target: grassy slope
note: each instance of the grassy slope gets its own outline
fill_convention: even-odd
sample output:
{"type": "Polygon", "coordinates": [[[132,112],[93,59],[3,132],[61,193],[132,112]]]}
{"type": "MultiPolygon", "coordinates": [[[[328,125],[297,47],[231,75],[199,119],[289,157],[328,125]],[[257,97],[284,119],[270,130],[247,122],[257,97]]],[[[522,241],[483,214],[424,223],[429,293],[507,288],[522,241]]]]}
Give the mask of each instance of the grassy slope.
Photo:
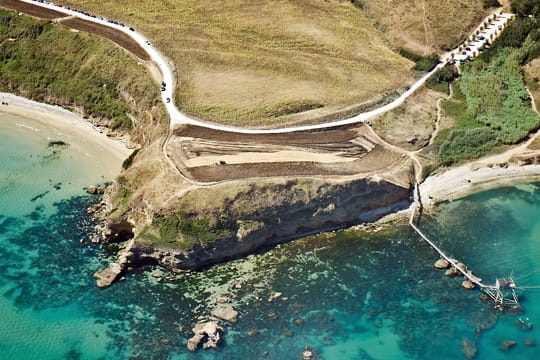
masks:
{"type": "MultiPolygon", "coordinates": [[[[0,88],[5,90],[18,92],[33,99],[57,103],[78,108],[87,116],[111,119],[110,126],[117,129],[130,130],[135,141],[145,142],[142,128],[159,125],[159,110],[153,108],[156,103],[159,91],[134,58],[107,41],[84,33],[75,33],[61,26],[19,15],[14,12],[0,10],[0,88]],[[128,115],[133,114],[138,120],[134,125],[128,115]]],[[[150,133],[146,128],[146,136],[150,133]]]]}
{"type": "Polygon", "coordinates": [[[485,14],[482,0],[454,0],[450,1],[430,0],[392,0],[380,1],[360,0],[366,12],[373,21],[375,26],[383,32],[383,36],[388,39],[394,48],[405,48],[416,52],[425,55],[434,51],[443,51],[451,49],[461,42],[469,30],[476,26],[485,14]]]}
{"type": "Polygon", "coordinates": [[[278,0],[268,1],[234,0],[223,2],[211,0],[155,1],[106,0],[98,2],[82,0],[70,0],[66,3],[119,19],[141,30],[174,61],[180,80],[180,89],[176,101],[182,110],[193,116],[215,121],[254,126],[288,121],[287,114],[322,107],[336,109],[368,100],[378,95],[404,86],[412,80],[411,63],[389,50],[376,30],[362,12],[347,1],[278,0]]]}

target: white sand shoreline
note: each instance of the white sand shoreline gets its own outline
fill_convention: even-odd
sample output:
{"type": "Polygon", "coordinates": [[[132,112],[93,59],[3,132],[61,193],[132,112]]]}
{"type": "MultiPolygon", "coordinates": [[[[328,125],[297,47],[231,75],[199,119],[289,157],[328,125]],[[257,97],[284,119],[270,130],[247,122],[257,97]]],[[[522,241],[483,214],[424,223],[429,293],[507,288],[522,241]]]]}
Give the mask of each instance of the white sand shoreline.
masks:
{"type": "Polygon", "coordinates": [[[474,193],[501,187],[533,182],[540,182],[540,165],[525,165],[521,166],[515,165],[502,166],[491,165],[478,168],[475,163],[460,166],[441,173],[430,176],[420,185],[420,193],[423,206],[428,209],[433,207],[438,203],[445,201],[450,201],[458,199],[474,193]]]}
{"type": "MultiPolygon", "coordinates": [[[[12,114],[29,120],[38,122],[48,128],[56,129],[56,132],[69,134],[73,139],[84,139],[85,142],[104,150],[113,158],[115,162],[122,161],[133,151],[127,147],[125,141],[108,137],[97,128],[80,116],[59,106],[55,106],[38,102],[19,96],[9,93],[4,93],[0,92],[0,101],[9,105],[0,105],[0,113],[12,114]]],[[[17,124],[18,126],[27,127],[32,127],[24,124],[17,124]]]]}

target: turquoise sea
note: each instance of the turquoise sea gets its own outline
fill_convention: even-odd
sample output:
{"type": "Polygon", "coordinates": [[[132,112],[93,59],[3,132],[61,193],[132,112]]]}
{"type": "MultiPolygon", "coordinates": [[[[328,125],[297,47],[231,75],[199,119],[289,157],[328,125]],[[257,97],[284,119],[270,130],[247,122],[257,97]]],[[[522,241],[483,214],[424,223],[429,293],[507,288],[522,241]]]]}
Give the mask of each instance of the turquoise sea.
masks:
{"type": "MultiPolygon", "coordinates": [[[[91,274],[110,260],[115,249],[79,242],[93,225],[85,209],[100,199],[85,194],[82,188],[86,185],[111,179],[112,173],[101,173],[99,160],[78,149],[72,138],[69,146],[58,149],[47,148],[51,133],[10,115],[0,114],[0,359],[300,359],[304,345],[313,347],[321,359],[464,359],[462,340],[477,348],[476,359],[538,359],[540,352],[540,290],[530,289],[520,292],[522,311],[500,312],[479,298],[479,291],[461,289],[459,278],[448,278],[432,266],[438,257],[407,226],[370,234],[358,231],[345,231],[304,238],[246,258],[214,266],[204,271],[175,274],[156,268],[139,269],[108,289],[97,289],[91,274]],[[220,297],[226,297],[239,312],[239,322],[226,326],[225,340],[220,350],[203,350],[189,354],[185,345],[191,328],[220,297]],[[506,350],[501,349],[501,341],[515,341],[515,346],[506,350]],[[274,292],[282,292],[281,297],[270,302],[268,298],[274,292]],[[157,272],[165,279],[160,283],[156,279],[157,272]]],[[[485,192],[440,206],[437,216],[422,219],[421,227],[449,253],[464,262],[488,284],[498,276],[514,275],[518,285],[540,286],[540,184],[529,184],[485,192]]],[[[63,135],[55,132],[54,139],[61,140],[63,135]]]]}

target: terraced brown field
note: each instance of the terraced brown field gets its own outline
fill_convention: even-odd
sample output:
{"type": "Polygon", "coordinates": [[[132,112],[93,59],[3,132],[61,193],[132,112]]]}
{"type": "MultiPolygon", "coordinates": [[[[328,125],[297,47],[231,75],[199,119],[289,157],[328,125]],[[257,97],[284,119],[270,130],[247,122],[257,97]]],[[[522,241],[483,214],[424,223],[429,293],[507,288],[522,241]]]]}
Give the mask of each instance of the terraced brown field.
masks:
{"type": "Polygon", "coordinates": [[[35,17],[50,20],[57,18],[65,17],[66,15],[60,12],[44,8],[31,4],[22,2],[15,0],[0,0],[0,6],[11,10],[15,10],[29,15],[35,17]]]}
{"type": "Polygon", "coordinates": [[[179,171],[188,178],[195,181],[210,182],[266,177],[309,176],[342,176],[357,175],[388,168],[402,161],[400,155],[382,147],[373,139],[365,125],[357,125],[353,127],[346,127],[327,130],[279,134],[247,135],[210,130],[192,126],[185,126],[175,130],[167,146],[167,152],[179,171]]]}

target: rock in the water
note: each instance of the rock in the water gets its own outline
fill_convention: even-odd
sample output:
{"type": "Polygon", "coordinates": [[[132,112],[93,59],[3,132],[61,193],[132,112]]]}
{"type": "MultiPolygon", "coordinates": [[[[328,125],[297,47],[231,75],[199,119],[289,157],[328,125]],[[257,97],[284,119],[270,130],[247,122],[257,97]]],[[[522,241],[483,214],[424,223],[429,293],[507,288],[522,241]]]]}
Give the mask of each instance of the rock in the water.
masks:
{"type": "Polygon", "coordinates": [[[471,278],[472,279],[479,283],[482,282],[482,279],[474,275],[471,270],[468,270],[467,273],[471,278]]]}
{"type": "Polygon", "coordinates": [[[249,330],[247,334],[248,336],[253,337],[259,335],[260,332],[256,329],[251,329],[253,330],[249,330]]]}
{"type": "Polygon", "coordinates": [[[468,280],[464,280],[462,283],[462,287],[469,290],[470,289],[474,289],[475,285],[471,282],[468,280]]]}
{"type": "Polygon", "coordinates": [[[86,192],[89,194],[97,194],[97,187],[93,185],[91,185],[87,187],[86,192]]]}
{"type": "Polygon", "coordinates": [[[98,270],[93,276],[96,280],[97,286],[101,288],[110,286],[118,277],[122,271],[122,267],[117,263],[111,263],[107,268],[98,270]]]}
{"type": "Polygon", "coordinates": [[[435,262],[434,267],[438,269],[447,269],[450,265],[450,263],[445,259],[441,258],[435,262]]]}
{"type": "Polygon", "coordinates": [[[219,304],[213,311],[212,309],[211,315],[218,318],[231,323],[235,323],[237,320],[238,312],[234,310],[232,306],[227,304],[219,304]]]}
{"type": "Polygon", "coordinates": [[[530,338],[526,338],[525,340],[524,338],[524,344],[530,346],[536,346],[536,342],[535,340],[530,338]]]}
{"type": "Polygon", "coordinates": [[[500,347],[503,350],[508,350],[512,348],[516,345],[516,341],[510,340],[506,340],[501,342],[500,347]]]}
{"type": "Polygon", "coordinates": [[[445,275],[451,277],[455,276],[459,274],[459,272],[456,268],[452,267],[450,267],[450,268],[446,270],[445,275]]]}
{"type": "Polygon", "coordinates": [[[469,339],[463,339],[461,343],[461,346],[463,353],[467,359],[472,360],[470,359],[474,359],[477,353],[477,347],[474,341],[473,341],[469,339]]]}
{"type": "Polygon", "coordinates": [[[225,330],[218,325],[217,321],[209,321],[205,323],[199,323],[192,329],[194,336],[188,340],[187,347],[189,351],[194,352],[198,349],[201,344],[203,349],[207,349],[211,348],[215,349],[218,347],[221,340],[221,333],[225,330]]]}
{"type": "Polygon", "coordinates": [[[458,268],[464,272],[466,272],[468,269],[466,265],[460,262],[456,264],[457,269],[458,268]]]}

